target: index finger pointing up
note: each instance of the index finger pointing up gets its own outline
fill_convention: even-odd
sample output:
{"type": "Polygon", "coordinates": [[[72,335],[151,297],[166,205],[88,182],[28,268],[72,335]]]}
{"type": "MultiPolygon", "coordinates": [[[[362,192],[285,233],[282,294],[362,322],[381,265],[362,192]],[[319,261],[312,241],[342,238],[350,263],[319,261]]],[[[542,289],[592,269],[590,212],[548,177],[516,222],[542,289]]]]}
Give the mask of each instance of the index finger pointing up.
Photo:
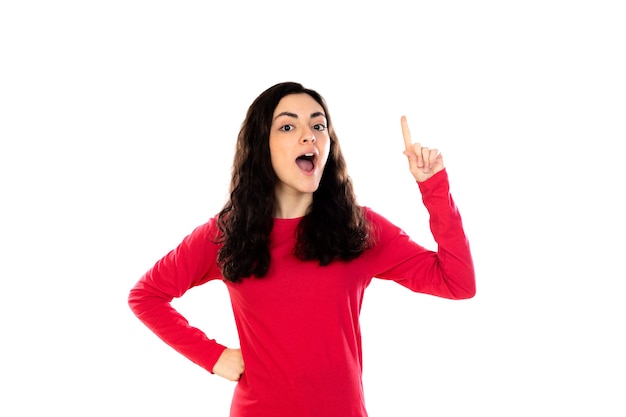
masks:
{"type": "Polygon", "coordinates": [[[404,116],[401,116],[401,124],[405,147],[406,150],[411,151],[413,150],[413,144],[410,132],[405,114],[404,116]]]}

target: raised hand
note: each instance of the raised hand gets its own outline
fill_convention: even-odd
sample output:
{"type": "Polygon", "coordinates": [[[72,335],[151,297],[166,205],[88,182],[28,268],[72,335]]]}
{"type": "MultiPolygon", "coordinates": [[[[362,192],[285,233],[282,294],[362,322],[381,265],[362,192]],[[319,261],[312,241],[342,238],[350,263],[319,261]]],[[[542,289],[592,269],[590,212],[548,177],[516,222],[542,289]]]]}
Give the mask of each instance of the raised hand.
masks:
{"type": "Polygon", "coordinates": [[[232,381],[238,381],[241,377],[244,371],[244,363],[240,349],[232,349],[227,348],[223,352],[216,363],[213,368],[213,373],[217,375],[232,381]]]}
{"type": "Polygon", "coordinates": [[[407,156],[410,170],[416,181],[421,182],[425,181],[444,168],[443,158],[437,149],[431,149],[423,146],[419,143],[413,143],[407,121],[406,116],[401,116],[401,124],[405,147],[403,154],[407,156]]]}

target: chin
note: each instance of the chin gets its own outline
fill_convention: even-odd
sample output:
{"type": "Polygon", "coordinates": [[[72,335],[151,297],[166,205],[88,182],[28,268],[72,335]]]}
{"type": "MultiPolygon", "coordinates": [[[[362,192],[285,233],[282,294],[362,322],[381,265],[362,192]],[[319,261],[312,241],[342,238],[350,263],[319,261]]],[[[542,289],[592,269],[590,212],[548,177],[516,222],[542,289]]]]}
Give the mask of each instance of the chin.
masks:
{"type": "Polygon", "coordinates": [[[312,193],[316,192],[319,187],[309,188],[308,187],[300,190],[303,194],[314,194],[312,193]]]}
{"type": "Polygon", "coordinates": [[[319,182],[313,185],[304,186],[300,188],[300,191],[304,193],[313,193],[319,189],[319,182]]]}

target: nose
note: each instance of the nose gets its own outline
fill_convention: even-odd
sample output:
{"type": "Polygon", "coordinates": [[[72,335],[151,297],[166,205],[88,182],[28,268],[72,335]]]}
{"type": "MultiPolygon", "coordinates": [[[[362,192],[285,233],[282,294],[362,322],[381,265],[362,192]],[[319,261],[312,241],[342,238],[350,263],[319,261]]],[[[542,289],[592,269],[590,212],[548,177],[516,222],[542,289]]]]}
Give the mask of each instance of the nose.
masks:
{"type": "Polygon", "coordinates": [[[300,141],[302,144],[309,143],[315,143],[316,139],[313,133],[312,132],[304,136],[300,139],[300,141]]]}

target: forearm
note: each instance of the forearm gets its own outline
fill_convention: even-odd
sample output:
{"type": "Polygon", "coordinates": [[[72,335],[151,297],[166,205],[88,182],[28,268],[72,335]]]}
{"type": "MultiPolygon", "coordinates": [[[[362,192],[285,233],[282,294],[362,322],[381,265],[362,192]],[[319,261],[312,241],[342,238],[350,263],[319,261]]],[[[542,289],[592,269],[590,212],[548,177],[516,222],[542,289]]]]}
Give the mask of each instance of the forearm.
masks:
{"type": "Polygon", "coordinates": [[[476,288],[474,267],[469,243],[464,230],[460,213],[449,191],[447,172],[443,170],[424,183],[419,183],[423,201],[430,215],[430,229],[438,246],[437,253],[438,262],[442,277],[449,289],[451,298],[469,298],[475,295],[476,288]]]}
{"type": "Polygon", "coordinates": [[[205,333],[189,324],[187,319],[171,306],[170,300],[158,294],[141,280],[131,291],[128,299],[129,305],[134,314],[156,335],[166,343],[187,358],[212,373],[213,367],[226,347],[207,337],[205,333]]]}

